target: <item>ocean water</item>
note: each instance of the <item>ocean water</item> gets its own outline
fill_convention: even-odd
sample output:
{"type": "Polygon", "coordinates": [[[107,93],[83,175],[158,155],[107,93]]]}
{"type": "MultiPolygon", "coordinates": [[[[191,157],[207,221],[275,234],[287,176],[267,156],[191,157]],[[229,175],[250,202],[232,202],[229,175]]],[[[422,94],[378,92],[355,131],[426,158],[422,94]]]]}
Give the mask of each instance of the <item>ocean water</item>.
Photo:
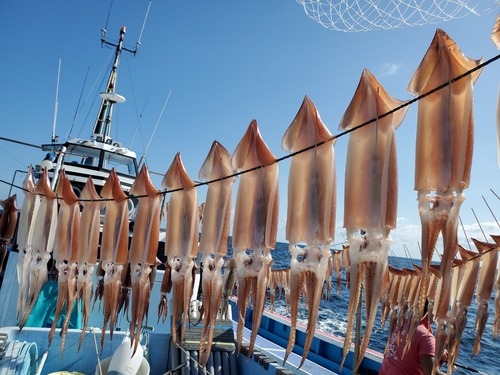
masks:
{"type": "MultiPolygon", "coordinates": [[[[492,327],[494,315],[494,293],[492,293],[489,305],[489,317],[484,335],[481,341],[481,352],[471,359],[472,350],[476,334],[474,329],[477,307],[475,299],[468,311],[467,325],[462,337],[457,363],[492,375],[500,374],[500,339],[492,340],[492,327]]],[[[332,289],[330,301],[323,299],[320,305],[320,311],[316,329],[341,337],[345,336],[347,325],[347,308],[349,300],[349,290],[345,286],[345,271],[343,270],[340,296],[337,296],[337,285],[335,273],[332,278],[332,289]]],[[[388,320],[383,330],[380,325],[380,304],[371,338],[369,348],[380,352],[384,351],[388,336],[388,320]]],[[[273,269],[284,269],[290,267],[290,256],[287,243],[277,243],[276,249],[271,252],[274,260],[273,269]]],[[[389,264],[398,267],[411,267],[410,261],[405,258],[389,257],[389,264]]],[[[274,311],[282,315],[290,317],[286,312],[286,307],[284,301],[284,293],[280,301],[276,300],[274,307],[274,311]]],[[[299,322],[307,324],[307,310],[301,302],[299,313],[299,322]]],[[[476,374],[478,373],[458,368],[454,374],[476,374]]],[[[410,260],[419,265],[421,260],[410,260]]],[[[271,308],[268,300],[266,308],[271,308]]],[[[362,325],[364,329],[364,317],[363,315],[362,325]]],[[[446,367],[441,368],[444,372],[446,367]]]]}

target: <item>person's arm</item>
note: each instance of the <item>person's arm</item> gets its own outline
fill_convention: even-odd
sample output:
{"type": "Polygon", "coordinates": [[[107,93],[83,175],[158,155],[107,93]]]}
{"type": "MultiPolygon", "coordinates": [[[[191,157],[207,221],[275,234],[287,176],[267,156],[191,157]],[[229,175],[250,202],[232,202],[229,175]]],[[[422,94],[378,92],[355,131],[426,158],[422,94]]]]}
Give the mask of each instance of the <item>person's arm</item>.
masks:
{"type": "MultiPolygon", "coordinates": [[[[434,356],[432,356],[428,354],[422,354],[424,355],[420,355],[420,361],[424,375],[431,375],[433,366],[434,366],[434,356]]],[[[436,370],[435,374],[438,375],[445,375],[447,374],[439,370],[439,368],[436,368],[436,370]]]]}

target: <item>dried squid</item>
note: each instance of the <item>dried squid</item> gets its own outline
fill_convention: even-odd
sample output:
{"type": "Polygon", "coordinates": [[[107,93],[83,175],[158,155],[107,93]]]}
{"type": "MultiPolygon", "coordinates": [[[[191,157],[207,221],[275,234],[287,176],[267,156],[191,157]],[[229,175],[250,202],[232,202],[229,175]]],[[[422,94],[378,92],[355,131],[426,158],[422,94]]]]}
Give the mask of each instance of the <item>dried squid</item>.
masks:
{"type": "Polygon", "coordinates": [[[262,138],[255,120],[252,120],[245,133],[236,148],[231,160],[233,169],[249,171],[242,174],[239,183],[236,201],[232,240],[233,254],[237,264],[238,294],[238,310],[239,316],[237,330],[238,353],[241,349],[243,332],[248,296],[250,292],[253,306],[252,328],[248,358],[252,355],[254,345],[266,300],[268,283],[272,261],[271,250],[275,248],[278,220],[279,197],[278,180],[278,165],[274,156],[262,138]],[[252,250],[249,254],[246,250],[252,250]]]}
{"type": "Polygon", "coordinates": [[[0,272],[4,271],[3,270],[3,264],[7,254],[7,245],[13,237],[17,223],[18,218],[17,213],[18,209],[16,201],[17,195],[14,195],[5,200],[1,201],[0,203],[3,208],[3,211],[0,217],[0,272]]]}
{"type": "Polygon", "coordinates": [[[31,263],[32,253],[32,245],[33,233],[35,225],[34,224],[40,204],[40,198],[35,192],[35,186],[33,178],[33,170],[31,164],[22,185],[25,196],[22,205],[17,234],[17,241],[19,252],[16,266],[19,289],[16,310],[16,318],[19,318],[20,313],[24,310],[29,288],[29,267],[31,263]]]}
{"type": "Polygon", "coordinates": [[[500,236],[490,236],[494,239],[495,243],[491,243],[479,241],[473,238],[472,239],[478,251],[483,253],[482,258],[483,263],[480,270],[477,284],[476,293],[477,311],[475,324],[476,336],[472,353],[472,356],[479,354],[480,348],[480,343],[489,315],[488,307],[494,282],[498,259],[498,246],[500,243],[500,236]]]}
{"type": "Polygon", "coordinates": [[[382,118],[378,117],[405,103],[390,96],[371,73],[365,69],[362,75],[354,96],[339,125],[339,130],[348,130],[373,119],[370,124],[350,133],[346,166],[344,216],[344,224],[350,249],[351,277],[350,298],[348,308],[348,325],[344,344],[342,366],[350,349],[356,309],[359,302],[362,283],[365,289],[366,327],[359,351],[359,358],[355,359],[354,369],[358,368],[367,348],[376,316],[378,302],[381,298],[384,276],[387,268],[388,252],[391,242],[390,231],[396,227],[397,209],[397,166],[395,130],[402,122],[406,114],[408,106],[382,118]]]}
{"type": "Polygon", "coordinates": [[[308,321],[306,331],[306,339],[300,367],[302,366],[307,356],[314,335],[322,292],[329,260],[331,256],[330,245],[334,238],[336,197],[336,182],[334,152],[334,141],[331,134],[322,121],[316,108],[310,99],[306,96],[295,118],[283,136],[282,145],[283,150],[293,153],[309,148],[307,151],[296,154],[292,157],[288,185],[288,200],[286,234],[291,255],[290,293],[291,319],[290,335],[284,358],[284,363],[292,351],[295,341],[299,299],[304,283],[308,308],[308,321]],[[301,242],[307,243],[304,248],[297,245],[301,242]]]}
{"type": "Polygon", "coordinates": [[[100,256],[100,264],[104,272],[103,279],[103,287],[104,313],[103,328],[101,336],[101,352],[103,347],[107,323],[109,322],[111,340],[118,312],[118,304],[122,286],[122,274],[128,259],[129,223],[128,202],[128,198],[121,188],[117,174],[113,168],[110,173],[106,182],[101,191],[102,198],[107,199],[103,227],[100,256]]]}
{"type": "Polygon", "coordinates": [[[189,307],[192,294],[194,281],[193,274],[195,267],[194,259],[197,255],[198,245],[199,212],[197,202],[197,190],[194,182],[188,175],[182,163],[180,153],[177,153],[162,182],[162,188],[172,190],[168,204],[165,251],[171,270],[171,277],[173,289],[173,307],[172,336],[174,344],[178,344],[177,335],[177,323],[181,319],[181,329],[179,343],[183,341],[189,316],[189,307]]]}
{"type": "Polygon", "coordinates": [[[466,326],[468,310],[471,304],[478,275],[480,263],[480,257],[482,253],[482,248],[478,248],[479,252],[477,253],[467,250],[459,245],[459,251],[464,262],[460,268],[459,273],[462,273],[456,294],[456,301],[453,307],[452,317],[454,320],[454,329],[455,333],[453,339],[448,340],[449,355],[448,356],[448,369],[451,369],[458,355],[461,338],[466,326]]]}
{"type": "Polygon", "coordinates": [[[97,261],[97,254],[99,245],[100,223],[100,210],[104,208],[103,202],[97,192],[91,177],[89,177],[81,193],[81,203],[83,207],[81,214],[80,226],[78,234],[77,271],[77,292],[82,304],[82,312],[83,326],[78,349],[80,350],[87,327],[90,314],[91,305],[91,301],[93,293],[93,283],[92,279],[97,261]]]}
{"type": "Polygon", "coordinates": [[[78,199],[64,170],[62,170],[57,189],[57,193],[60,199],[57,225],[53,251],[53,257],[58,273],[58,292],[56,310],[52,326],[49,334],[48,341],[49,347],[53,339],[60,315],[65,304],[66,306],[65,317],[61,331],[61,356],[63,355],[65,342],[66,333],[68,329],[72,310],[77,297],[77,268],[78,236],[80,225],[80,207],[78,199]]]}
{"type": "MultiPolygon", "coordinates": [[[[436,303],[437,311],[436,347],[435,356],[440,359],[444,351],[447,337],[446,328],[450,294],[452,261],[457,248],[457,220],[460,207],[465,198],[463,191],[469,186],[473,144],[473,113],[472,108],[473,86],[481,71],[479,70],[421,99],[418,108],[415,179],[415,189],[418,193],[418,205],[422,227],[422,281],[419,293],[418,310],[420,317],[423,312],[427,289],[429,266],[439,233],[443,232],[443,256],[441,262],[442,288],[436,303]]],[[[409,84],[408,91],[415,96],[426,93],[479,65],[482,60],[473,60],[464,56],[456,44],[444,31],[437,29],[434,39],[409,84]]]]}
{"type": "Polygon", "coordinates": [[[140,172],[130,190],[129,193],[137,197],[139,202],[133,231],[129,254],[129,258],[132,290],[132,309],[130,331],[135,353],[139,342],[143,320],[147,314],[149,303],[151,287],[150,276],[152,268],[156,261],[156,255],[158,247],[160,220],[160,200],[161,194],[155,187],[151,181],[147,167],[143,165],[140,172]]]}
{"type": "Polygon", "coordinates": [[[26,323],[41,290],[43,286],[48,280],[48,272],[47,265],[50,258],[54,242],[57,222],[57,202],[56,195],[50,188],[47,170],[45,168],[34,190],[35,194],[41,195],[41,202],[34,219],[32,233],[27,236],[32,235],[31,251],[25,255],[28,268],[23,270],[23,277],[28,280],[28,287],[26,293],[27,298],[26,303],[23,307],[22,315],[19,325],[21,330],[26,323]]]}
{"type": "Polygon", "coordinates": [[[211,181],[208,187],[206,202],[202,207],[203,225],[199,247],[199,251],[202,255],[202,260],[203,267],[202,280],[204,320],[200,344],[200,363],[206,366],[211,348],[217,315],[221,304],[223,283],[222,275],[223,257],[227,255],[231,210],[232,187],[235,177],[229,177],[234,174],[229,153],[219,142],[214,141],[207,157],[201,168],[199,175],[199,180],[211,181]]]}

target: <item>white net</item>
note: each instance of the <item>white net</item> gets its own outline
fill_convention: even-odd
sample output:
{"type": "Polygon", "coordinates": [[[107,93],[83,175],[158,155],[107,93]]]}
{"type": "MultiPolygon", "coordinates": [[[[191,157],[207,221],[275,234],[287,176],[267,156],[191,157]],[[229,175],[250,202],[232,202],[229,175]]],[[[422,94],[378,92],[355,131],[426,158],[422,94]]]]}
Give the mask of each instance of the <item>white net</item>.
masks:
{"type": "Polygon", "coordinates": [[[302,5],[307,15],[315,20],[326,28],[346,32],[357,32],[398,28],[409,26],[418,26],[461,18],[470,14],[480,15],[491,12],[500,5],[500,0],[377,0],[295,0],[302,5]]]}

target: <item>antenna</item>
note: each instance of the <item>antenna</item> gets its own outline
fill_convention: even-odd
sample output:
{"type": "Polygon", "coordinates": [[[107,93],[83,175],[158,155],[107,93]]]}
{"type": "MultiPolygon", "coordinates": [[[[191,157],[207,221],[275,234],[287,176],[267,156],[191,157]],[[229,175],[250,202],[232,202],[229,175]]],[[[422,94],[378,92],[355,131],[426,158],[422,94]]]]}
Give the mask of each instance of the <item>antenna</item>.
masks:
{"type": "Polygon", "coordinates": [[[51,142],[54,143],[58,142],[58,138],[55,134],[56,125],[58,108],[58,94],[60,77],[61,61],[61,59],[59,59],[58,70],[57,80],[56,89],[55,105],[54,112],[54,116],[53,120],[52,131],[51,142]]]}

